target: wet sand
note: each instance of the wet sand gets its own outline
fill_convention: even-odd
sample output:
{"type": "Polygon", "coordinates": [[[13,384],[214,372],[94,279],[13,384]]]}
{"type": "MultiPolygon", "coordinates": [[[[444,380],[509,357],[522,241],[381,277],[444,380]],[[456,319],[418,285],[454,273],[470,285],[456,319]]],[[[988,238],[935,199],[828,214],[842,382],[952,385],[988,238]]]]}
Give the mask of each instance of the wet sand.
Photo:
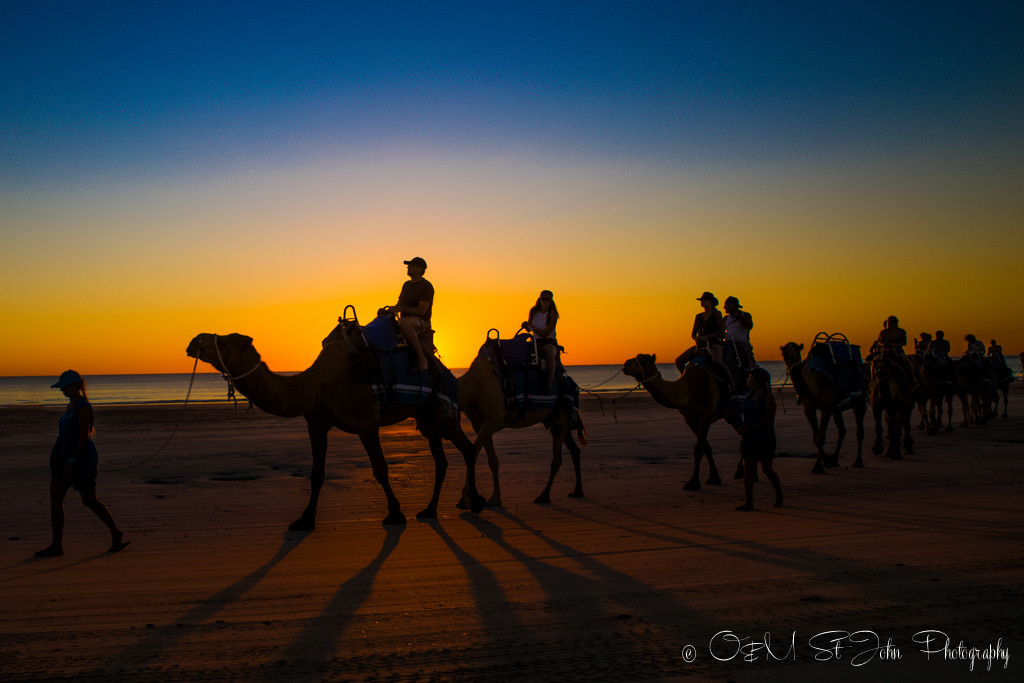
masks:
{"type": "MultiPolygon", "coordinates": [[[[43,560],[32,555],[49,543],[46,464],[61,409],[0,409],[0,681],[319,681],[324,680],[463,681],[715,680],[722,681],[1018,680],[1024,660],[1024,520],[1024,390],[1013,383],[1009,417],[961,430],[959,405],[953,433],[914,434],[916,453],[896,462],[870,454],[874,420],[866,418],[865,469],[850,469],[856,446],[852,424],[838,469],[814,476],[809,427],[788,390],[778,416],[779,472],[786,496],[784,508],[772,508],[773,492],[763,475],[755,490],[755,512],[737,512],[743,485],[734,479],[739,437],[721,422],[710,433],[724,484],[686,493],[694,439],[679,415],[638,392],[615,405],[588,397],[582,402],[590,444],[583,449],[584,499],[570,499],[572,471],[567,452],[548,505],[534,505],[550,467],[550,437],[540,426],[498,434],[504,506],[473,515],[454,508],[466,471],[453,448],[436,523],[414,520],[428,499],[434,468],[425,443],[409,422],[382,431],[391,479],[409,521],[405,527],[384,529],[385,500],[356,437],[334,431],[315,532],[287,532],[308,498],[309,450],[303,421],[235,411],[231,405],[99,407],[96,416],[101,467],[98,491],[133,544],[109,556],[107,531],[71,492],[66,505],[65,556],[43,560]]],[[[491,494],[485,456],[476,465],[482,494],[491,494]]]]}

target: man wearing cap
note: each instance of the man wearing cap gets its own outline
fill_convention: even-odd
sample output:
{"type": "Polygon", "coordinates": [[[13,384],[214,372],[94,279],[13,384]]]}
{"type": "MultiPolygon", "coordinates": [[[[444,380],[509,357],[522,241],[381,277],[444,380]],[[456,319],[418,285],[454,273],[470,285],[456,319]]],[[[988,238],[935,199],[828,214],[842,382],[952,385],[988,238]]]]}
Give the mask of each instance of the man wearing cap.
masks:
{"type": "Polygon", "coordinates": [[[420,371],[425,371],[429,368],[425,351],[433,352],[431,321],[432,307],[434,296],[434,289],[431,283],[423,277],[427,266],[425,260],[419,256],[403,262],[407,265],[409,280],[403,284],[397,303],[388,309],[391,313],[399,315],[398,325],[407,342],[415,353],[420,371]]]}
{"type": "Polygon", "coordinates": [[[735,296],[730,296],[725,300],[724,307],[726,313],[724,320],[726,343],[733,345],[740,363],[744,369],[749,370],[753,367],[754,362],[752,350],[749,339],[749,332],[753,327],[752,317],[748,312],[741,311],[742,307],[735,296]]]}

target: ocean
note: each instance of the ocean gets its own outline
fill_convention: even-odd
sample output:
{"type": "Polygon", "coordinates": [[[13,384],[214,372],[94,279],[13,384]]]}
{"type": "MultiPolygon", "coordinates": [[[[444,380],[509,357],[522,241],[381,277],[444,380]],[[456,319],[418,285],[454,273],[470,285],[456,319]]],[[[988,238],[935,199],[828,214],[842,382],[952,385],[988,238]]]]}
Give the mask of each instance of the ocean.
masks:
{"type": "MultiPolygon", "coordinates": [[[[188,393],[191,373],[173,374],[99,375],[85,377],[90,400],[97,405],[144,404],[183,404],[188,393]]],[[[27,405],[65,405],[66,399],[60,391],[49,387],[57,380],[53,377],[0,377],[0,407],[27,405]]],[[[567,367],[568,373],[584,391],[610,395],[627,392],[636,386],[635,380],[621,373],[621,365],[579,365],[567,367]]],[[[196,374],[188,402],[222,402],[227,400],[227,384],[218,373],[201,372],[196,374]]],[[[771,373],[773,385],[779,386],[785,378],[785,367],[782,361],[765,361],[760,364],[771,373]]],[[[674,365],[670,363],[657,365],[666,381],[677,379],[679,374],[674,365]]],[[[1020,375],[1021,367],[1018,357],[1006,359],[1016,374],[1020,375]]],[[[465,369],[452,369],[456,376],[463,374],[465,369]]],[[[240,393],[239,400],[246,400],[240,393]]]]}

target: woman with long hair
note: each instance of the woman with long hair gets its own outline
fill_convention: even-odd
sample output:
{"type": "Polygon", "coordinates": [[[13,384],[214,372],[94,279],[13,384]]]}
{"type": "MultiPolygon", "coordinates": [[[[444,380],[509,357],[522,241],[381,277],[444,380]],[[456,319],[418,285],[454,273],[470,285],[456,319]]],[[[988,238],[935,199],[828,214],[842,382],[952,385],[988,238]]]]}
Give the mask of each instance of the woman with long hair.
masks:
{"type": "Polygon", "coordinates": [[[87,395],[84,379],[74,370],[65,371],[52,387],[60,389],[69,400],[68,406],[60,419],[58,437],[50,455],[50,503],[52,538],[50,546],[35,553],[37,557],[59,556],[63,554],[62,542],[64,523],[64,500],[69,488],[73,488],[80,493],[83,504],[95,513],[107,527],[111,535],[111,544],[107,552],[118,552],[130,543],[123,540],[124,534],[117,526],[109,510],[96,496],[96,483],[98,456],[93,437],[93,411],[87,395]]]}
{"type": "Polygon", "coordinates": [[[545,370],[546,386],[549,391],[553,390],[553,382],[556,370],[558,351],[558,346],[555,329],[558,321],[559,315],[551,290],[542,290],[534,306],[530,309],[527,321],[523,323],[522,327],[533,334],[545,370]]]}

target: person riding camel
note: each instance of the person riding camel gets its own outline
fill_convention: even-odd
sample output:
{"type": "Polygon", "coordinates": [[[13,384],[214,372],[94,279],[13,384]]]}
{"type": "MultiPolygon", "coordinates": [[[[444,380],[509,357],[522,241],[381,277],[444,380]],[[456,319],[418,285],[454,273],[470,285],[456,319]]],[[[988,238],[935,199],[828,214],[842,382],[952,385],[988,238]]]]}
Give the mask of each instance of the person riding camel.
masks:
{"type": "Polygon", "coordinates": [[[912,365],[904,350],[908,341],[906,331],[899,327],[898,317],[891,315],[887,320],[884,328],[880,333],[876,342],[879,359],[896,359],[904,368],[912,382],[915,376],[912,365]]]}
{"type": "Polygon", "coordinates": [[[944,332],[941,330],[937,330],[931,347],[934,355],[939,361],[940,365],[945,366],[950,364],[950,360],[949,356],[951,348],[949,341],[944,338],[944,332]]]}
{"type": "Polygon", "coordinates": [[[713,367],[732,388],[733,384],[730,374],[722,362],[725,332],[724,319],[721,312],[717,308],[719,301],[712,293],[705,291],[698,299],[705,311],[696,315],[691,334],[695,344],[678,357],[675,362],[677,368],[682,374],[684,366],[695,357],[700,350],[706,350],[711,359],[713,367]]]}
{"type": "Polygon", "coordinates": [[[399,315],[398,326],[408,344],[415,354],[417,363],[421,372],[429,369],[427,353],[433,355],[434,349],[431,325],[432,306],[434,298],[434,289],[431,283],[423,277],[427,266],[425,260],[419,256],[403,262],[407,267],[408,281],[403,284],[397,303],[384,309],[388,313],[399,315]]]}
{"type": "Polygon", "coordinates": [[[915,340],[914,342],[916,354],[923,359],[931,352],[932,340],[932,334],[923,331],[920,335],[920,340],[915,340]]]}
{"type": "Polygon", "coordinates": [[[725,301],[724,306],[726,313],[724,318],[725,336],[726,345],[732,345],[742,368],[748,372],[754,367],[754,359],[749,334],[753,326],[752,316],[747,312],[739,310],[743,308],[735,296],[729,296],[725,301]]]}

